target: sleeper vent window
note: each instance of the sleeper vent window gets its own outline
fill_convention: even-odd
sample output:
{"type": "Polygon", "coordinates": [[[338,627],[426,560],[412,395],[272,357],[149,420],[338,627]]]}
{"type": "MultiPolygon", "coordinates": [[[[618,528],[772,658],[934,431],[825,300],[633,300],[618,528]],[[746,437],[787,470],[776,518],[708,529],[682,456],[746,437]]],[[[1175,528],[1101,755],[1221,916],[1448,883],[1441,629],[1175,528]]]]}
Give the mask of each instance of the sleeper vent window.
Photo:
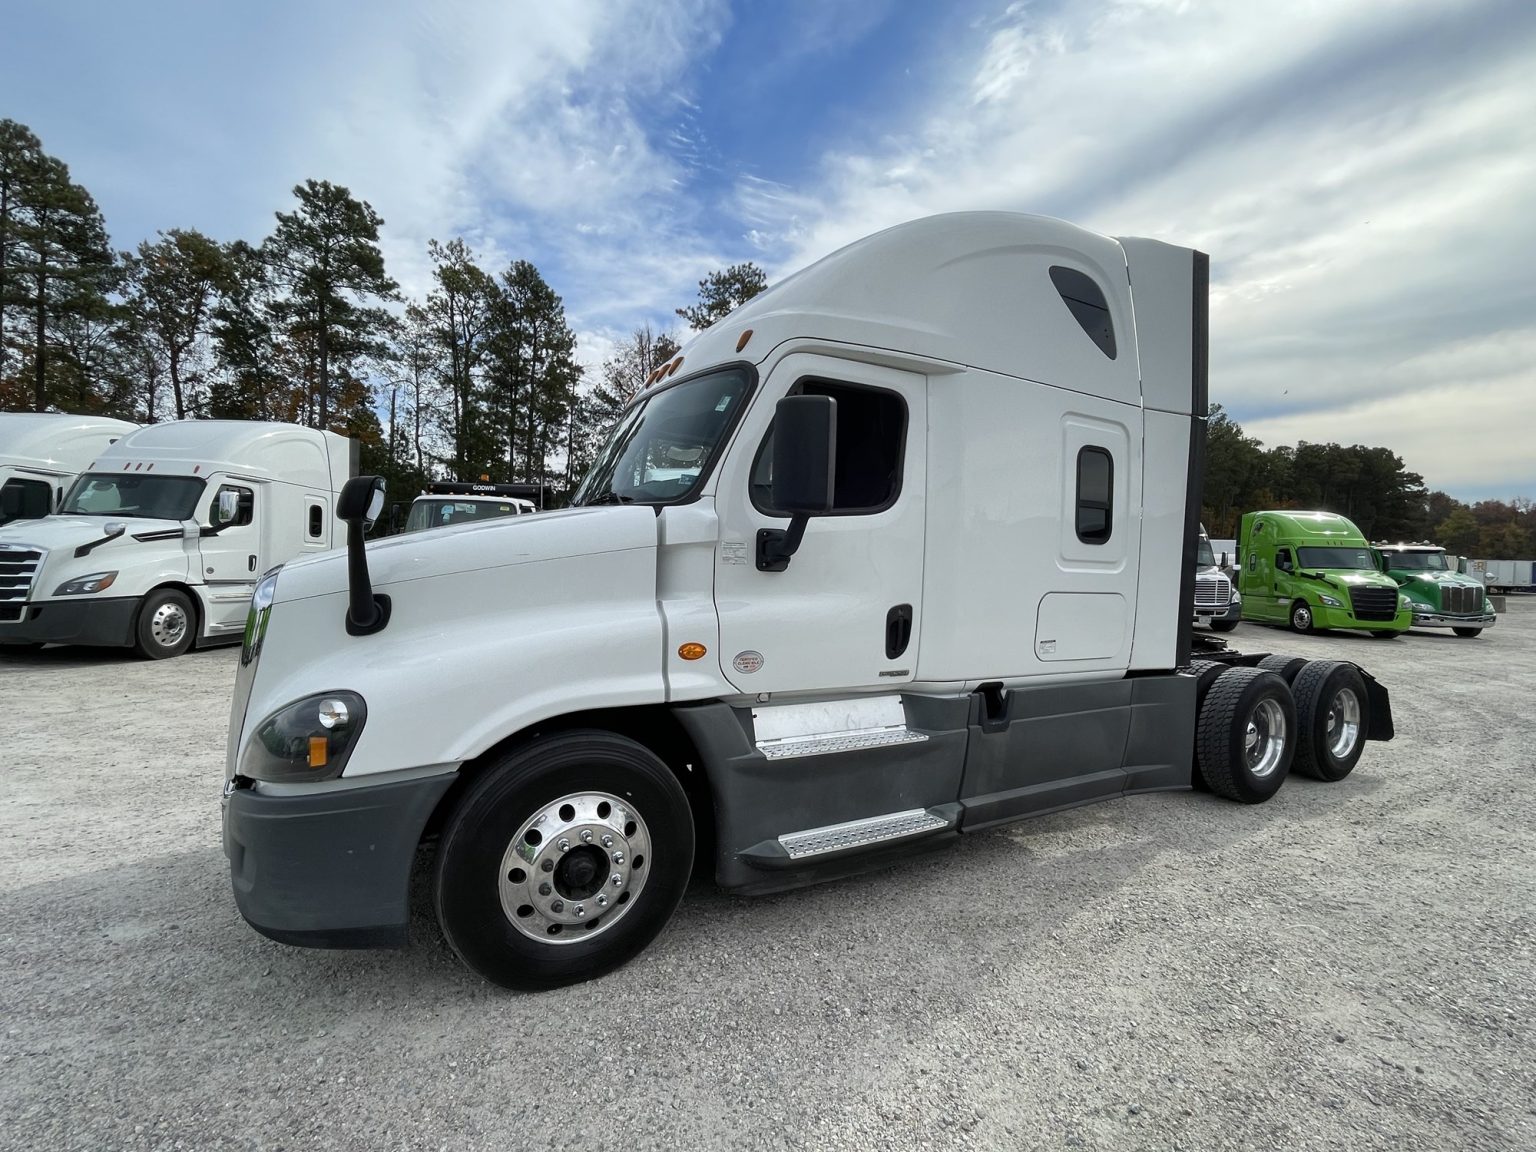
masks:
{"type": "Polygon", "coordinates": [[[1051,279],[1066,306],[1087,335],[1109,359],[1114,360],[1117,354],[1114,332],[1105,296],[1093,279],[1078,270],[1060,266],[1052,266],[1049,271],[1051,279]]]}
{"type": "Polygon", "coordinates": [[[310,539],[321,539],[323,532],[323,508],[318,504],[311,504],[308,511],[308,535],[310,539]]]}
{"type": "Polygon", "coordinates": [[[1112,535],[1112,503],[1113,469],[1112,458],[1107,450],[1096,447],[1084,447],[1078,453],[1077,470],[1076,534],[1083,543],[1098,545],[1106,543],[1112,535]]]}

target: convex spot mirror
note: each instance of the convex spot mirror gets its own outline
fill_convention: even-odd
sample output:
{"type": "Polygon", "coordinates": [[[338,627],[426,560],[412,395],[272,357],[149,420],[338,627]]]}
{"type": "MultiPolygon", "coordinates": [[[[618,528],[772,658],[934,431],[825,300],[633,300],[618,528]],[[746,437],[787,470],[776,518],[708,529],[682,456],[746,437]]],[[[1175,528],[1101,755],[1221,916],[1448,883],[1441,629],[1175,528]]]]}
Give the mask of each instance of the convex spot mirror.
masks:
{"type": "Polygon", "coordinates": [[[339,497],[337,507],[338,517],[345,522],[361,521],[366,526],[370,525],[382,515],[386,500],[386,485],[383,476],[358,476],[346,482],[339,497]]]}
{"type": "Polygon", "coordinates": [[[837,418],[836,400],[829,396],[798,395],[781,398],[775,408],[772,454],[771,501],[774,511],[793,516],[823,516],[833,509],[836,460],[837,418]]]}

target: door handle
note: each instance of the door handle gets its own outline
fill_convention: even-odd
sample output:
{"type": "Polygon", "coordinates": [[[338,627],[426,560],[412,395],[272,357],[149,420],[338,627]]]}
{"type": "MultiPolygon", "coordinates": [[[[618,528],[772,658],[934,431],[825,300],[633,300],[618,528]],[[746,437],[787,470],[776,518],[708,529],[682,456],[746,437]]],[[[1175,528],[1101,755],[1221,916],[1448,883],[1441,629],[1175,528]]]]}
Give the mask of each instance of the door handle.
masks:
{"type": "Polygon", "coordinates": [[[904,653],[910,642],[913,618],[913,609],[911,604],[901,604],[891,608],[887,614],[885,647],[886,659],[897,659],[904,653]]]}
{"type": "Polygon", "coordinates": [[[257,556],[253,554],[248,557],[248,571],[255,573],[257,566],[257,556]]]}

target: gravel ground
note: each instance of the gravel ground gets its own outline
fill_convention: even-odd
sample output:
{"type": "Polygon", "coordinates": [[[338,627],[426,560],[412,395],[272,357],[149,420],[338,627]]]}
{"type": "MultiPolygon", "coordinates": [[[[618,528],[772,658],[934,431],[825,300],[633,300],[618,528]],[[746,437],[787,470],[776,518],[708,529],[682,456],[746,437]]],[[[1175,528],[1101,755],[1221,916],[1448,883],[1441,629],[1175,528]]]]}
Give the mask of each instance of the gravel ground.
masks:
{"type": "Polygon", "coordinates": [[[1336,786],[1293,777],[1270,804],[1248,808],[1196,793],[1133,797],[974,836],[902,868],[782,896],[743,901],[696,889],[666,932],[637,962],[596,983],[531,997],[499,992],[465,973],[421,915],[409,951],[332,953],[290,949],[261,939],[237,917],[219,844],[219,790],[234,653],[226,649],[159,664],[65,648],[0,658],[0,1148],[239,1148],[1010,1149],[1530,1149],[1536,1146],[1536,740],[1530,720],[1536,677],[1536,602],[1512,600],[1509,615],[1477,641],[1420,633],[1388,643],[1349,636],[1295,637],[1244,625],[1231,638],[1238,647],[1357,659],[1391,688],[1399,735],[1336,786]]]}

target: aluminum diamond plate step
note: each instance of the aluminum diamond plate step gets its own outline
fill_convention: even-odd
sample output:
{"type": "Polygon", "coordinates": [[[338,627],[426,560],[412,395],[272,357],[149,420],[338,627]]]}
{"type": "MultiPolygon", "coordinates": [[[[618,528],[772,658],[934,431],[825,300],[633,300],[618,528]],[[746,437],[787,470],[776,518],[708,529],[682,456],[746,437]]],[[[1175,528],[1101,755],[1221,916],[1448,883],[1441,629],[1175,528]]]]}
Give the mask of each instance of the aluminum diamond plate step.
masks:
{"type": "Polygon", "coordinates": [[[929,738],[926,734],[902,727],[869,729],[759,741],[758,747],[765,757],[772,759],[838,753],[870,748],[910,744],[925,741],[929,738]]]}
{"type": "Polygon", "coordinates": [[[925,809],[915,809],[782,835],[777,840],[791,860],[797,860],[877,843],[921,835],[945,829],[951,825],[949,821],[925,809]]]}

